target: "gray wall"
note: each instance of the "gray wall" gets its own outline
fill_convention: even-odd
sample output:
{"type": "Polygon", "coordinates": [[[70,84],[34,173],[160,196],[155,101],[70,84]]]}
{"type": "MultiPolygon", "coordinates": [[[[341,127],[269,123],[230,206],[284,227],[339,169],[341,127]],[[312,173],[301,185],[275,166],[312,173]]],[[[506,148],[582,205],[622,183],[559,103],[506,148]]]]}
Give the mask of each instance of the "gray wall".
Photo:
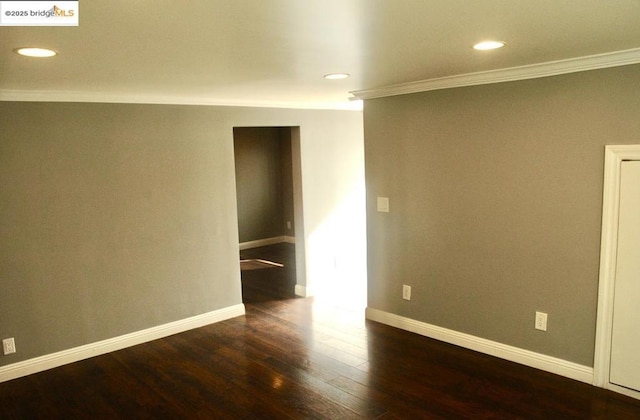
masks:
{"type": "Polygon", "coordinates": [[[241,243],[251,241],[281,236],[294,236],[292,167],[291,162],[291,128],[271,127],[234,127],[234,144],[235,166],[238,213],[239,239],[241,243]],[[286,221],[291,221],[291,229],[287,229],[286,221]]]}
{"type": "Polygon", "coordinates": [[[368,231],[368,306],[417,320],[589,366],[593,364],[599,262],[604,144],[640,143],[640,66],[635,65],[525,81],[435,91],[366,101],[364,109],[368,231]],[[548,332],[533,330],[535,310],[549,313],[548,332]],[[375,212],[376,196],[389,196],[391,213],[375,212]],[[402,283],[413,286],[411,302],[401,300],[402,283]]]}
{"type": "MultiPolygon", "coordinates": [[[[15,337],[18,353],[0,358],[0,366],[201,314],[241,303],[233,142],[233,126],[300,126],[304,208],[311,209],[304,217],[304,233],[310,235],[332,215],[325,205],[337,206],[345,198],[319,189],[313,181],[327,172],[342,183],[340,189],[349,189],[363,179],[362,113],[354,112],[187,106],[0,102],[0,338],[15,337]],[[340,157],[333,145],[344,143],[352,161],[362,164],[351,172],[338,165],[324,165],[340,157]]],[[[361,208],[342,219],[364,219],[364,195],[361,208]]],[[[306,268],[306,280],[320,279],[316,268],[306,268]]],[[[332,242],[340,242],[343,238],[334,236],[332,242]]]]}

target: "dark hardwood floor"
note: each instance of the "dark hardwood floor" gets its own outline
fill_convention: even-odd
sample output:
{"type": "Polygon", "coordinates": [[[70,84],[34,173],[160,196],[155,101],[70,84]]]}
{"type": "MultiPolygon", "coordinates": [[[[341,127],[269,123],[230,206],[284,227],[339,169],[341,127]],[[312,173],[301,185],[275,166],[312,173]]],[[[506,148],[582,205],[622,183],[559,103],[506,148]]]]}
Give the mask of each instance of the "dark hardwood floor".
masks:
{"type": "Polygon", "coordinates": [[[310,298],[292,298],[291,280],[275,279],[275,272],[286,273],[286,269],[270,268],[242,273],[247,315],[130,348],[0,384],[0,419],[115,418],[214,418],[275,419],[298,418],[334,419],[355,418],[400,419],[438,418],[501,419],[640,419],[640,402],[602,389],[426,338],[363,319],[363,313],[317,304],[310,298]],[[273,281],[282,283],[270,291],[268,284],[273,281]]]}
{"type": "Polygon", "coordinates": [[[294,291],[296,282],[295,275],[296,270],[295,259],[295,245],[287,243],[280,243],[278,244],[239,251],[241,260],[250,259],[262,259],[285,265],[281,268],[274,267],[254,270],[242,270],[242,286],[243,302],[246,304],[270,301],[296,298],[294,291]]]}

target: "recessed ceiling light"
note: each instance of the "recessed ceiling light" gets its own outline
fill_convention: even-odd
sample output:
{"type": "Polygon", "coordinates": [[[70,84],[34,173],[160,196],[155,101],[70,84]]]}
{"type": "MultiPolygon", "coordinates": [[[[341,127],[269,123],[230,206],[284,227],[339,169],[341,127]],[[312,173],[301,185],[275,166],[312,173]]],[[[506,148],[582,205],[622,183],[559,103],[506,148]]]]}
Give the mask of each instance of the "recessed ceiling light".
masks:
{"type": "Polygon", "coordinates": [[[325,79],[332,80],[346,79],[346,78],[350,77],[350,74],[344,73],[334,73],[330,74],[326,74],[324,77],[325,79]]]}
{"type": "Polygon", "coordinates": [[[501,41],[484,41],[474,45],[473,48],[477,50],[491,50],[501,48],[505,46],[505,43],[501,41]]]}
{"type": "Polygon", "coordinates": [[[18,48],[13,51],[17,53],[24,56],[41,58],[50,57],[57,55],[56,51],[49,49],[40,48],[32,47],[25,47],[21,48],[18,48]]]}

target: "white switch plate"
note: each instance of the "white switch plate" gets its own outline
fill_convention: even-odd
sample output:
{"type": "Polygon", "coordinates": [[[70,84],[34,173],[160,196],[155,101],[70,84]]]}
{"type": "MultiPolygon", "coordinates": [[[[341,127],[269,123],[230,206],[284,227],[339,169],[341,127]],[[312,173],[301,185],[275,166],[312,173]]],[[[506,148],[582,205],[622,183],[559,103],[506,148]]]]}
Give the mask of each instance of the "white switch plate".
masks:
{"type": "Polygon", "coordinates": [[[535,329],[543,331],[547,331],[547,313],[540,312],[536,312],[535,323],[535,329]]]}
{"type": "Polygon", "coordinates": [[[3,354],[6,355],[14,353],[16,353],[16,350],[14,338],[8,338],[2,340],[3,346],[3,354]]]}
{"type": "Polygon", "coordinates": [[[387,197],[377,197],[377,211],[380,212],[389,212],[389,198],[387,197]]]}
{"type": "Polygon", "coordinates": [[[405,285],[403,285],[403,299],[406,300],[411,300],[411,286],[405,285]]]}

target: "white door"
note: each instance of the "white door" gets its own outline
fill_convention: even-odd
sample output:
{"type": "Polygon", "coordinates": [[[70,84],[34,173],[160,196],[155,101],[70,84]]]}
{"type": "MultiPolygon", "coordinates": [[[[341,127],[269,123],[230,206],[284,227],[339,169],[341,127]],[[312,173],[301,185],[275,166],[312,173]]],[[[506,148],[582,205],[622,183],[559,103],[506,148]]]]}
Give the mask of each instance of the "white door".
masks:
{"type": "Polygon", "coordinates": [[[640,391],[640,161],[621,161],[618,239],[614,295],[610,369],[610,382],[616,385],[640,391]]]}

